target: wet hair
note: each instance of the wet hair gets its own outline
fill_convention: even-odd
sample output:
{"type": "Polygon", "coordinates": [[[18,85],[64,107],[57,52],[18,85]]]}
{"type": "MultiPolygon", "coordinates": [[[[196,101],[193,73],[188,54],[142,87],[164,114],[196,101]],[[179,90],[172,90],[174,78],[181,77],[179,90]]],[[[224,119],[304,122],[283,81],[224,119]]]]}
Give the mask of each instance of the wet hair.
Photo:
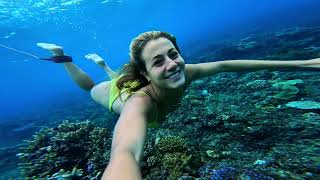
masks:
{"type": "Polygon", "coordinates": [[[149,31],[143,33],[139,35],[131,41],[130,48],[130,52],[129,54],[130,58],[129,63],[124,65],[121,74],[122,74],[120,78],[117,82],[117,86],[119,89],[128,88],[132,91],[136,91],[150,83],[148,81],[142,74],[144,73],[146,74],[148,73],[146,69],[145,62],[142,58],[142,51],[147,43],[152,40],[155,40],[159,38],[165,38],[171,41],[178,52],[180,53],[175,37],[169,33],[165,32],[157,31],[149,31]]]}

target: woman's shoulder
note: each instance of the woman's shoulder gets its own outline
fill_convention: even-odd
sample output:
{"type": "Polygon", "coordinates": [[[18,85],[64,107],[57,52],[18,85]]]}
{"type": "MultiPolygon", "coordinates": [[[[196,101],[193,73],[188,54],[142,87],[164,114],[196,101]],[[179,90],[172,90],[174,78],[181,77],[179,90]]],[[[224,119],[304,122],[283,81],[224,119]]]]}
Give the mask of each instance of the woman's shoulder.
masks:
{"type": "Polygon", "coordinates": [[[146,86],[145,86],[135,91],[133,91],[130,93],[130,97],[129,99],[137,98],[141,100],[139,101],[144,101],[148,102],[153,103],[154,99],[154,98],[150,89],[149,85],[148,85],[146,86]]]}
{"type": "Polygon", "coordinates": [[[135,91],[137,92],[133,92],[129,98],[125,101],[125,104],[130,103],[134,105],[137,103],[138,103],[140,107],[143,106],[148,106],[153,103],[153,101],[151,97],[146,93],[142,91],[135,91]]]}
{"type": "Polygon", "coordinates": [[[143,113],[148,116],[148,122],[149,120],[150,119],[155,119],[157,115],[156,116],[157,111],[157,107],[156,103],[153,99],[152,97],[147,90],[139,89],[139,90],[132,93],[130,97],[126,100],[124,104],[124,108],[126,108],[137,111],[143,113]]]}
{"type": "Polygon", "coordinates": [[[132,95],[137,95],[144,96],[149,98],[149,100],[155,100],[155,98],[153,94],[152,89],[150,84],[147,85],[141,88],[136,91],[132,92],[132,95]]]}

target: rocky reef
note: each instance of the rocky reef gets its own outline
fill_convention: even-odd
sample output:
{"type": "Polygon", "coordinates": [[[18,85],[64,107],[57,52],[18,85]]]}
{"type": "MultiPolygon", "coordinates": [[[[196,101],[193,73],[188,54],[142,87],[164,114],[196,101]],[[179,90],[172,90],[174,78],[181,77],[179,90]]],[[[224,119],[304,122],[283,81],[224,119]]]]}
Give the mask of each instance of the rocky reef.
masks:
{"type": "Polygon", "coordinates": [[[271,32],[251,34],[239,40],[226,41],[222,43],[218,44],[216,42],[212,42],[205,46],[201,46],[195,50],[191,50],[191,53],[187,53],[187,59],[192,59],[193,62],[207,62],[208,60],[212,61],[232,59],[249,59],[290,60],[299,60],[319,57],[320,49],[319,35],[320,27],[297,27],[285,29],[277,32],[271,32]]]}

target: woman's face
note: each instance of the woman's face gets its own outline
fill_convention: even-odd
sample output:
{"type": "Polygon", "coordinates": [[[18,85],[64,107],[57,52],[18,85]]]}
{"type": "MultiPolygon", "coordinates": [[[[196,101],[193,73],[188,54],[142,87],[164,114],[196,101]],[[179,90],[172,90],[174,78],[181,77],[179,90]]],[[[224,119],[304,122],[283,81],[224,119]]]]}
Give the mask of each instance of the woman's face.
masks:
{"type": "Polygon", "coordinates": [[[185,74],[184,72],[185,64],[183,59],[178,52],[171,41],[165,38],[159,38],[154,40],[149,41],[145,46],[142,52],[142,58],[145,62],[147,73],[145,76],[155,85],[160,88],[171,89],[175,89],[183,86],[185,82],[185,74]]]}

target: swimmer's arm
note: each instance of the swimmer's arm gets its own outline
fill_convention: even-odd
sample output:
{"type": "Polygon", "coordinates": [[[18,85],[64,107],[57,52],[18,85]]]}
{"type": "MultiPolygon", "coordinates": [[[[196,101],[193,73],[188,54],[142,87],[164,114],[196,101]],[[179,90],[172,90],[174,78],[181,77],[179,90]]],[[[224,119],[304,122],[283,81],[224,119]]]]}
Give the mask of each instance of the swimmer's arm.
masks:
{"type": "Polygon", "coordinates": [[[210,76],[218,73],[223,72],[221,65],[221,63],[223,61],[218,62],[201,63],[197,64],[186,64],[185,67],[185,72],[186,80],[187,84],[197,79],[210,76]]]}
{"type": "Polygon", "coordinates": [[[220,61],[221,65],[222,71],[227,72],[247,71],[253,71],[266,69],[271,70],[277,70],[295,68],[302,67],[305,61],[298,60],[290,61],[285,61],[265,60],[228,60],[226,61],[220,61]]]}
{"type": "Polygon", "coordinates": [[[143,153],[144,141],[145,141],[147,125],[147,119],[150,118],[152,109],[149,107],[153,107],[152,102],[144,97],[132,97],[126,101],[124,108],[117,123],[115,127],[113,138],[110,161],[108,166],[103,175],[102,180],[112,180],[116,179],[127,180],[141,180],[142,178],[140,171],[139,162],[143,153]]]}
{"type": "Polygon", "coordinates": [[[186,64],[186,72],[192,80],[213,75],[220,72],[226,72],[249,71],[253,71],[266,69],[273,70],[289,69],[300,68],[320,68],[320,58],[317,59],[305,60],[283,61],[265,60],[229,60],[213,62],[206,63],[192,64],[186,64]]]}

